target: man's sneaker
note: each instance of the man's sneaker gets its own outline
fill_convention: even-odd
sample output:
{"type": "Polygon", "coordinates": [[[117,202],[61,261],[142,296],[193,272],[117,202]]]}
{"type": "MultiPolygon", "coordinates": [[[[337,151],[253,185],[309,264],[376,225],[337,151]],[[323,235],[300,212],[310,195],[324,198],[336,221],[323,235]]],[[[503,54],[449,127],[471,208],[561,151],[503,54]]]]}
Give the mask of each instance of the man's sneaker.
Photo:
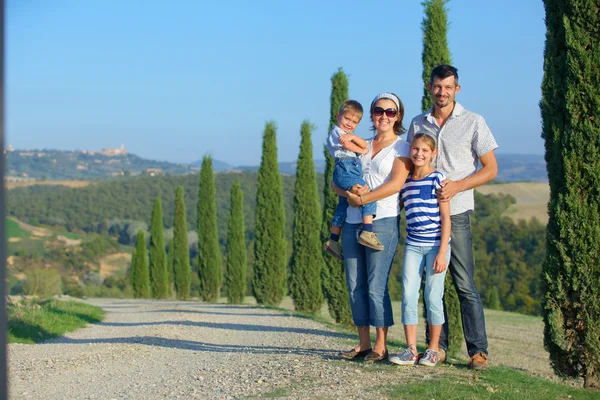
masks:
{"type": "Polygon", "coordinates": [[[472,356],[469,361],[468,366],[469,369],[480,370],[484,370],[488,369],[489,366],[487,360],[487,355],[481,352],[479,352],[472,356]]]}
{"type": "Polygon", "coordinates": [[[325,244],[324,245],[324,250],[335,257],[340,260],[341,260],[345,259],[343,257],[341,245],[337,242],[332,240],[327,240],[325,244]]]}
{"type": "Polygon", "coordinates": [[[418,361],[418,356],[412,352],[410,348],[405,348],[399,355],[395,356],[389,358],[389,362],[399,365],[416,365],[418,361]]]}
{"type": "Polygon", "coordinates": [[[420,359],[418,363],[419,365],[423,365],[431,367],[434,367],[440,360],[440,356],[438,352],[433,350],[434,349],[427,349],[424,354],[424,356],[420,359]]]}
{"type": "Polygon", "coordinates": [[[358,242],[363,245],[367,247],[371,248],[375,250],[383,250],[384,248],[383,244],[381,243],[375,233],[366,231],[363,230],[360,235],[359,238],[358,242]]]}

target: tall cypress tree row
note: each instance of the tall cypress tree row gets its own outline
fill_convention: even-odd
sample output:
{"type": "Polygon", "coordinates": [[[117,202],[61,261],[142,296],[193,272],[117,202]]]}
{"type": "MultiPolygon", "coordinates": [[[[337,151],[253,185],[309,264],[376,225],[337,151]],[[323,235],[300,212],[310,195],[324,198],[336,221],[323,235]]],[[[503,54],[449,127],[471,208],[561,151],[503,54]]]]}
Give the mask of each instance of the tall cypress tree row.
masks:
{"type": "Polygon", "coordinates": [[[187,232],[186,210],[184,200],[184,190],[183,186],[178,186],[176,190],[174,220],[174,235],[171,241],[169,250],[172,255],[170,256],[171,262],[171,266],[173,273],[173,279],[174,285],[178,299],[187,300],[190,294],[191,276],[191,271],[189,255],[189,248],[187,232]]]}
{"type": "Polygon", "coordinates": [[[227,266],[226,270],[227,284],[227,295],[229,303],[240,304],[244,301],[246,290],[246,262],[245,229],[243,207],[243,194],[239,180],[235,180],[232,186],[231,193],[231,204],[230,215],[227,238],[227,266]]]}
{"type": "Polygon", "coordinates": [[[168,287],[169,283],[168,278],[167,263],[164,238],[164,223],[163,219],[161,201],[160,197],[156,197],[154,203],[151,221],[150,234],[149,264],[150,284],[151,294],[153,298],[162,299],[166,298],[168,294],[168,287]]]}
{"type": "MultiPolygon", "coordinates": [[[[422,61],[423,65],[422,78],[424,83],[422,102],[422,111],[428,110],[433,104],[427,85],[430,81],[431,71],[437,66],[443,64],[451,64],[451,58],[448,46],[447,35],[448,26],[446,5],[449,0],[425,0],[423,3],[425,15],[422,22],[423,40],[422,61]]],[[[461,350],[463,339],[463,334],[460,304],[456,290],[450,273],[446,274],[444,298],[447,313],[448,325],[448,353],[457,355],[461,350]]],[[[424,315],[427,310],[424,306],[424,315]]],[[[426,314],[424,320],[426,321],[426,314]]]]}
{"type": "MultiPolygon", "coordinates": [[[[321,273],[321,280],[330,315],[336,322],[351,325],[352,319],[343,263],[322,250],[323,266],[321,273]]],[[[331,223],[338,200],[337,196],[330,186],[333,176],[335,161],[324,145],[324,154],[326,165],[324,177],[325,183],[323,191],[324,199],[324,204],[321,231],[321,242],[325,243],[331,233],[331,223]]],[[[342,103],[348,99],[348,79],[341,67],[331,78],[332,86],[330,100],[330,121],[327,136],[337,121],[336,115],[342,103]]]]}
{"type": "Polygon", "coordinates": [[[421,4],[424,6],[425,16],[422,21],[423,41],[422,61],[423,67],[422,75],[423,83],[422,111],[428,110],[433,104],[427,85],[429,83],[431,71],[437,66],[443,64],[451,64],[451,55],[448,47],[447,34],[448,26],[446,5],[449,0],[426,0],[421,4]]]}
{"type": "Polygon", "coordinates": [[[218,240],[214,175],[212,165],[212,158],[205,154],[201,167],[198,200],[198,252],[199,268],[198,272],[200,280],[201,292],[202,299],[207,302],[215,302],[218,300],[223,277],[222,268],[222,263],[218,240]]]}
{"type": "Polygon", "coordinates": [[[262,154],[260,166],[258,170],[255,233],[254,258],[254,273],[252,281],[253,292],[258,304],[277,305],[281,302],[286,289],[286,260],[285,219],[283,199],[283,189],[281,176],[278,168],[276,138],[276,124],[270,120],[266,125],[263,138],[262,154]]]}
{"type": "Polygon", "coordinates": [[[549,220],[547,227],[547,252],[543,267],[543,282],[546,293],[544,308],[545,333],[544,340],[553,367],[559,375],[582,376],[586,387],[600,387],[600,248],[599,244],[600,232],[600,100],[597,93],[600,82],[600,0],[544,0],[547,21],[542,98],[540,105],[543,122],[542,135],[545,141],[545,156],[550,187],[549,220]]]}
{"type": "Polygon", "coordinates": [[[132,269],[131,276],[134,298],[146,298],[150,297],[149,278],[149,272],[146,243],[143,231],[138,231],[136,238],[136,247],[133,254],[132,261],[132,269]]]}
{"type": "Polygon", "coordinates": [[[291,268],[290,291],[296,310],[312,313],[319,311],[323,302],[323,298],[320,277],[322,267],[321,244],[319,232],[317,228],[320,224],[320,206],[313,158],[311,134],[314,129],[306,119],[301,125],[301,137],[300,152],[297,164],[294,198],[293,249],[291,261],[291,268]]]}

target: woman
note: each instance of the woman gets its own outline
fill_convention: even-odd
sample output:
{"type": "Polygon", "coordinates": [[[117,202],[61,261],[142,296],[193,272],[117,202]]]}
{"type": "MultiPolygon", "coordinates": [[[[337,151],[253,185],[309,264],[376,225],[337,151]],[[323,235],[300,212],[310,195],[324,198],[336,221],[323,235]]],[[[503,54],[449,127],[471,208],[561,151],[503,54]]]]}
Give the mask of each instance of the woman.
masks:
{"type": "Polygon", "coordinates": [[[399,193],[411,168],[409,144],[398,137],[404,132],[403,124],[404,108],[399,98],[394,93],[381,93],[371,103],[370,114],[373,125],[372,130],[376,132],[375,136],[368,140],[367,152],[361,158],[363,169],[363,177],[368,186],[362,187],[357,185],[347,192],[335,187],[333,188],[339,195],[347,197],[350,205],[342,231],[342,243],[346,272],[346,278],[354,324],[357,328],[360,343],[351,350],[341,352],[341,358],[349,360],[363,358],[367,362],[376,362],[388,359],[388,351],[386,345],[388,327],[394,324],[388,289],[388,280],[398,241],[399,209],[399,193]],[[362,216],[358,207],[376,201],[377,211],[373,224],[373,229],[384,246],[384,250],[377,251],[359,244],[358,239],[361,229],[362,216]],[[371,347],[370,326],[376,327],[376,339],[374,347],[371,347]]]}

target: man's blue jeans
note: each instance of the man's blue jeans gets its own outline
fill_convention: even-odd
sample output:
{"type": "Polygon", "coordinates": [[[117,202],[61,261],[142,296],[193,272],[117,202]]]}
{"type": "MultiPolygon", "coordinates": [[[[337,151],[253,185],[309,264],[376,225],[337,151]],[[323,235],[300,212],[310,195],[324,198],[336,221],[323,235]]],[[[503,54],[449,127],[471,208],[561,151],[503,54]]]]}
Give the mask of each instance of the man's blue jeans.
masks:
{"type": "MultiPolygon", "coordinates": [[[[353,158],[348,158],[336,159],[333,175],[333,182],[339,187],[344,190],[350,190],[355,184],[366,185],[366,183],[362,177],[362,165],[358,157],[353,158]]],[[[332,221],[332,226],[342,226],[346,218],[348,203],[347,198],[340,196],[338,198],[338,203],[332,221]]],[[[376,211],[376,203],[372,202],[361,207],[362,216],[375,215],[376,211]]]]}
{"type": "MultiPolygon", "coordinates": [[[[460,214],[451,216],[451,253],[449,271],[453,279],[460,303],[463,329],[469,357],[479,352],[488,355],[488,346],[482,302],[474,281],[474,262],[470,224],[470,211],[460,214]]],[[[448,320],[445,302],[444,309],[445,322],[441,333],[439,346],[446,351],[448,347],[448,320]]],[[[428,340],[428,330],[426,332],[428,340]]]]}
{"type": "Polygon", "coordinates": [[[388,280],[398,241],[398,229],[399,217],[389,217],[373,221],[373,230],[386,248],[381,251],[374,250],[358,243],[358,235],[361,230],[361,224],[354,224],[344,223],[342,231],[342,243],[351,310],[354,324],[358,326],[388,327],[394,325],[391,303],[388,290],[388,280]]]}

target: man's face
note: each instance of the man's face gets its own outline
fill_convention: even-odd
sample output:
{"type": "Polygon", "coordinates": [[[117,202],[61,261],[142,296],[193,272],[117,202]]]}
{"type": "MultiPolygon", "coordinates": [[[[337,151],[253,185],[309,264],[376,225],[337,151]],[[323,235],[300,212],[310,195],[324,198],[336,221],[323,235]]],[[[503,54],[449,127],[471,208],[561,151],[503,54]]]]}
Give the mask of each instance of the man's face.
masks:
{"type": "Polygon", "coordinates": [[[460,85],[456,84],[454,76],[452,76],[442,79],[434,76],[433,82],[428,85],[429,91],[432,97],[432,99],[435,105],[440,108],[443,108],[454,103],[455,95],[460,91],[460,85]]]}

